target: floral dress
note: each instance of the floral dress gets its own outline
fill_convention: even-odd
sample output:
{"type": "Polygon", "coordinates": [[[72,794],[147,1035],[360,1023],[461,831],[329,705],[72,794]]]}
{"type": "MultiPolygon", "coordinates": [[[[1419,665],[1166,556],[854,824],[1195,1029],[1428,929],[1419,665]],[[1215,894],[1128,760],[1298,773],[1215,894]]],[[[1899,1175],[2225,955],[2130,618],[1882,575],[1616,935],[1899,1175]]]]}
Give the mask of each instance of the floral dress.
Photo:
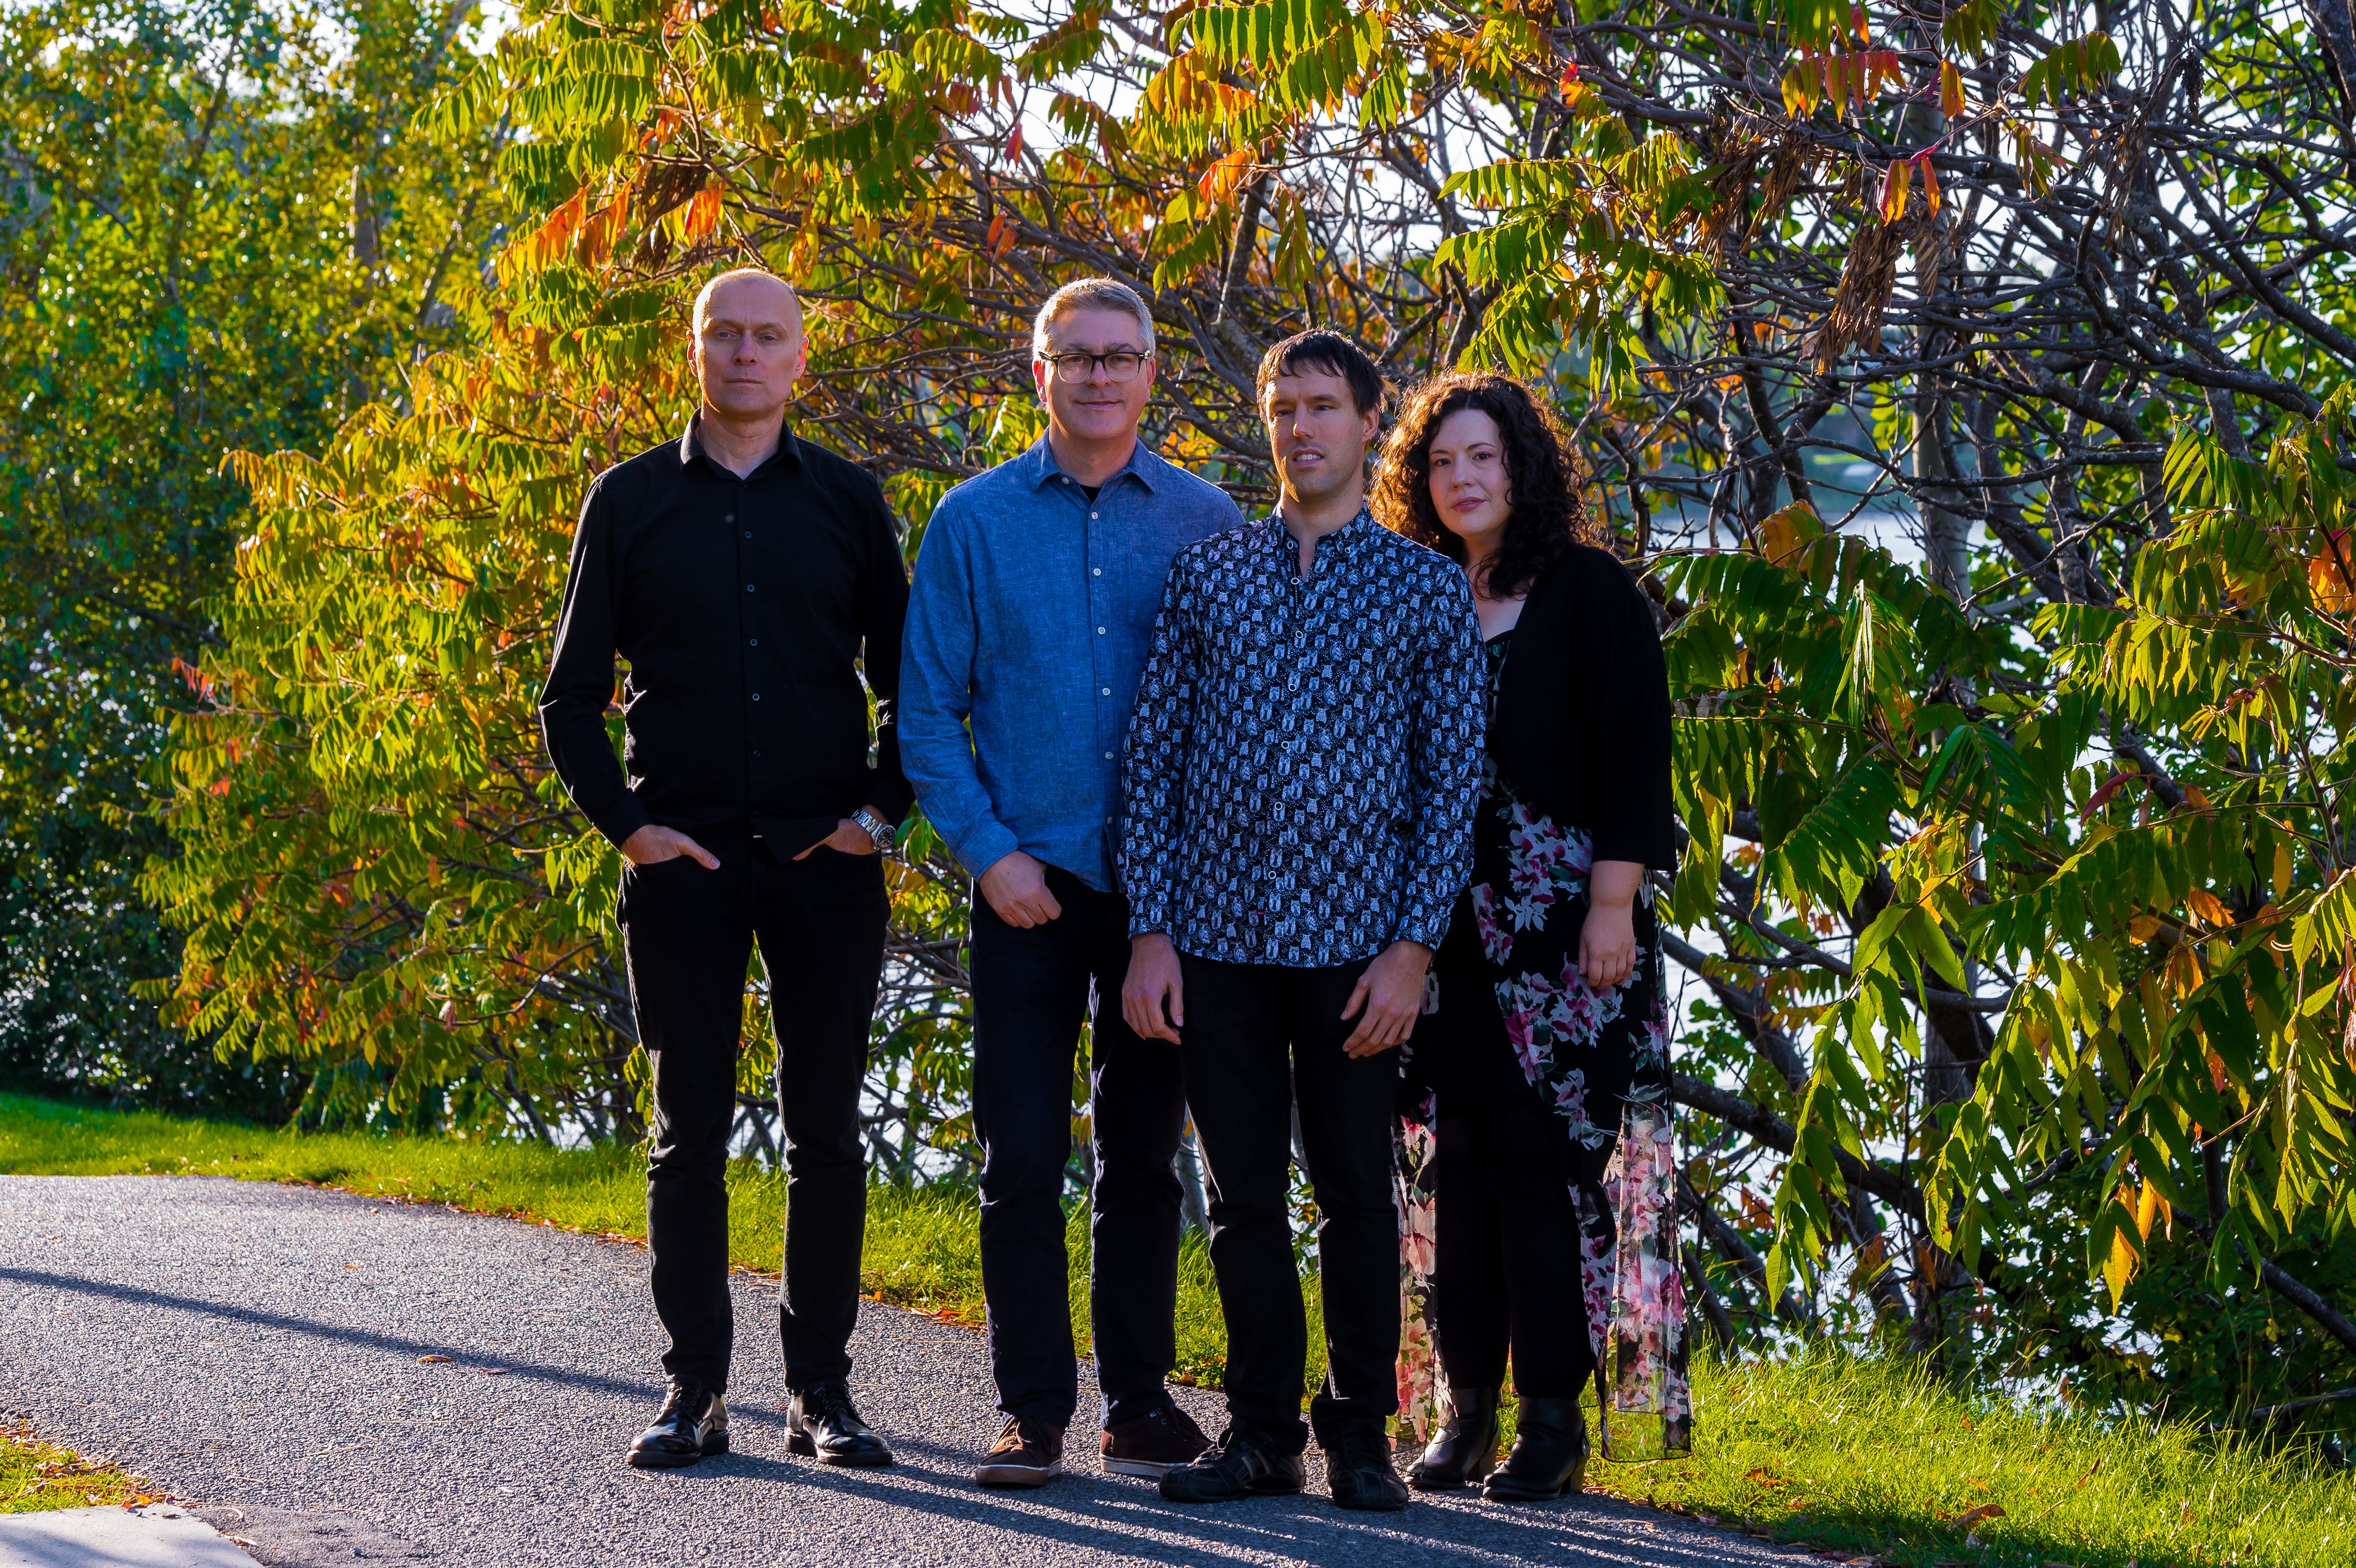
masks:
{"type": "MultiPolygon", "coordinates": [[[[1690,1415],[1668,1093],[1668,1025],[1660,944],[1647,886],[1633,911],[1637,961],[1623,982],[1598,993],[1580,969],[1580,938],[1587,911],[1592,840],[1583,828],[1558,824],[1523,803],[1489,756],[1476,808],[1473,881],[1456,911],[1478,933],[1478,963],[1436,972],[1425,1010],[1449,1006],[1452,985],[1488,984],[1520,1078],[1553,1109],[1573,1145],[1586,1323],[1599,1369],[1617,1363],[1613,1411],[1661,1417],[1660,1448],[1672,1453],[1687,1447],[1690,1415]]],[[[1410,1059],[1408,1098],[1396,1143],[1396,1180],[1401,1207],[1404,1327],[1398,1372],[1403,1424],[1425,1441],[1445,1418],[1446,1395],[1430,1304],[1434,1248],[1436,1092],[1418,1091],[1410,1059]]],[[[1513,639],[1510,630],[1486,642],[1490,706],[1513,639]]]]}

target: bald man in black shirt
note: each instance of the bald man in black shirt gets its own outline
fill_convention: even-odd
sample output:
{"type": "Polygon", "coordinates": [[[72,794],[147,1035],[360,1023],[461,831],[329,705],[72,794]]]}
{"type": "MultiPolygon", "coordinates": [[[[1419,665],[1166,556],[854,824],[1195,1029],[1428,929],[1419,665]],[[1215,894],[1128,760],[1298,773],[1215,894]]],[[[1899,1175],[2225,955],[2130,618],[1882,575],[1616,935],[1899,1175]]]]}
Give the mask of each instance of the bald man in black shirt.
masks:
{"type": "Polygon", "coordinates": [[[713,279],[696,302],[692,351],[702,402],[682,434],[599,475],[583,507],[541,717],[552,758],[575,805],[626,858],[618,912],[638,1031],[653,1070],[648,1219],[655,1307],[669,1337],[667,1400],[626,1456],[641,1468],[687,1466],[729,1446],[724,1392],[733,1340],[724,1173],[734,1114],[742,999],[755,943],[770,983],[788,1187],[780,1316],[792,1449],[836,1465],[887,1465],[891,1450],[860,1418],[848,1392],[848,1340],[855,1321],[867,1177],[858,1113],[888,910],[879,859],[911,803],[892,720],[908,581],[888,507],[871,475],[790,431],[784,411],[805,359],[800,309],[792,288],[770,273],[743,269],[713,279]],[[621,657],[624,757],[617,763],[605,723],[621,657]]]}

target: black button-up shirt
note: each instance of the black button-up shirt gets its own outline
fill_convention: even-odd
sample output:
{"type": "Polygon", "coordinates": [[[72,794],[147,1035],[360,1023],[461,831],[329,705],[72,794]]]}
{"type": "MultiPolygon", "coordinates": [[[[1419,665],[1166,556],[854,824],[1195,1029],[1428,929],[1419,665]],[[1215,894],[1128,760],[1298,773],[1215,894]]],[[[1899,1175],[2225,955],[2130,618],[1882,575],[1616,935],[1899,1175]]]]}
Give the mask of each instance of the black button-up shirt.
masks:
{"type": "Polygon", "coordinates": [[[863,803],[897,823],[913,798],[900,764],[893,716],[908,587],[891,514],[875,478],[845,459],[784,431],[776,454],[742,479],[701,453],[693,420],[683,434],[605,472],[591,485],[576,532],[550,674],[539,703],[544,734],[556,770],[581,812],[616,845],[649,821],[727,841],[757,833],[788,856],[819,842],[863,803]],[[617,656],[628,666],[621,682],[626,740],[617,763],[606,723],[617,656]],[[872,763],[869,691],[875,697],[872,763]]]}

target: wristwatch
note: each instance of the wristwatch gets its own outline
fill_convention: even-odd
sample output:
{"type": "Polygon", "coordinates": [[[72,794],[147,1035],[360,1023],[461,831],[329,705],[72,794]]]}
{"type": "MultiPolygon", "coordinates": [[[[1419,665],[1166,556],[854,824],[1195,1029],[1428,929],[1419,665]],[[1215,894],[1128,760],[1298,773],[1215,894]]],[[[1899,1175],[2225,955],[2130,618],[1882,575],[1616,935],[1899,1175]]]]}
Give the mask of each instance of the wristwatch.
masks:
{"type": "Polygon", "coordinates": [[[869,834],[878,853],[888,853],[894,847],[896,840],[896,828],[869,806],[862,805],[852,815],[852,820],[869,834]]]}

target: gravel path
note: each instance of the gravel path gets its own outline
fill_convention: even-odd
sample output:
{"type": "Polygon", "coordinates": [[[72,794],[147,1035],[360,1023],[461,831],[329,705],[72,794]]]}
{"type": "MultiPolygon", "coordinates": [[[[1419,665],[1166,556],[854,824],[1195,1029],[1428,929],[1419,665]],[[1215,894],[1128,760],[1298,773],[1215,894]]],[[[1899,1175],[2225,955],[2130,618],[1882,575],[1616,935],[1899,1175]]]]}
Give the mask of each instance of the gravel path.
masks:
{"type": "MultiPolygon", "coordinates": [[[[1299,1563],[1365,1565],[1644,1564],[1676,1568],[1803,1563],[1806,1556],[1604,1499],[1525,1509],[1425,1499],[1398,1516],[1347,1515],[1316,1496],[1182,1510],[1144,1483],[1086,1471],[1033,1494],[981,1492],[969,1472],[996,1427],[982,1343],[970,1330],[864,1303],[854,1350],[863,1411],[898,1450],[894,1468],[861,1472],[826,1468],[787,1454],[771,1285],[739,1275],[733,1455],[680,1473],[632,1472],[618,1456],[659,1401],[658,1345],[641,1250],[512,1221],[272,1184],[187,1178],[0,1178],[0,1404],[49,1438],[159,1481],[273,1568],[379,1559],[506,1564],[742,1564],[836,1561],[861,1564],[1299,1563]]],[[[1180,1390],[1207,1420],[1214,1402],[1180,1390]]]]}

